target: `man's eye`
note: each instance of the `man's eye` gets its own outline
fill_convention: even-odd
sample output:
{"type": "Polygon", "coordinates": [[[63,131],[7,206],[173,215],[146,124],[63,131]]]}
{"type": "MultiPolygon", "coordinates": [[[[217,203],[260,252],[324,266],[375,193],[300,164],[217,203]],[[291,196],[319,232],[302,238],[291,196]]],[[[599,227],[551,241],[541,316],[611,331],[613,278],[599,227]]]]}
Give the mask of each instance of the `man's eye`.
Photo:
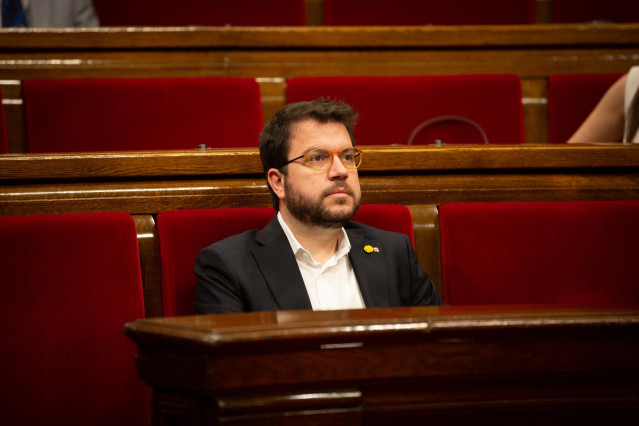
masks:
{"type": "Polygon", "coordinates": [[[326,152],[315,152],[309,156],[309,161],[312,162],[322,162],[327,160],[328,159],[330,154],[326,152]]]}
{"type": "Polygon", "coordinates": [[[342,160],[345,161],[352,162],[354,159],[354,155],[351,153],[346,153],[348,154],[343,154],[341,157],[342,160]]]}

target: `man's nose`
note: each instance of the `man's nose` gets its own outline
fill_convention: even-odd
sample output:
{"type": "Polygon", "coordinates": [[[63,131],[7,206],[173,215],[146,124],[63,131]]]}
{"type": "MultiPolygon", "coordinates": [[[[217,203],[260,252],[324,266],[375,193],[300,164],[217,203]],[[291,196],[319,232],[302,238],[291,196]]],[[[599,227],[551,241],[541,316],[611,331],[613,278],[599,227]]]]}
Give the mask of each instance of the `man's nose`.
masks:
{"type": "Polygon", "coordinates": [[[348,170],[343,164],[338,154],[339,153],[333,153],[333,160],[330,168],[329,169],[329,177],[334,178],[344,177],[348,176],[348,170]]]}

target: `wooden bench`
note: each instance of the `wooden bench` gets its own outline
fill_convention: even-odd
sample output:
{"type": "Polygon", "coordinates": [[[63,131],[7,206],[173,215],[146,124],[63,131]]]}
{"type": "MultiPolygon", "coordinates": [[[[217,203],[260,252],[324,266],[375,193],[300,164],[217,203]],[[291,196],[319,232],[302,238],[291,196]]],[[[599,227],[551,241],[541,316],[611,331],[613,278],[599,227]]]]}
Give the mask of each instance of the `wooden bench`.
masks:
{"type": "MultiPolygon", "coordinates": [[[[101,211],[121,211],[131,214],[137,222],[148,316],[156,316],[162,313],[158,243],[154,215],[167,210],[224,207],[264,207],[272,205],[256,148],[233,150],[209,150],[72,154],[9,154],[0,156],[0,215],[5,216],[101,211]]],[[[464,201],[635,200],[639,199],[639,147],[616,144],[611,146],[542,145],[536,146],[496,146],[362,147],[365,159],[359,171],[364,203],[376,204],[402,204],[410,207],[414,219],[415,243],[420,262],[441,288],[441,267],[436,205],[464,201]]]]}
{"type": "Polygon", "coordinates": [[[513,26],[333,27],[318,26],[258,28],[227,28],[223,27],[48,29],[0,30],[0,82],[7,116],[10,152],[26,152],[21,82],[28,79],[53,78],[217,76],[251,77],[260,82],[264,119],[269,119],[285,102],[285,85],[288,78],[304,76],[356,75],[439,75],[501,73],[515,74],[521,77],[526,128],[526,140],[530,143],[542,143],[547,141],[547,121],[546,88],[549,75],[571,73],[623,73],[639,62],[636,47],[639,43],[639,24],[591,25],[574,24],[554,25],[530,25],[513,26]]]}

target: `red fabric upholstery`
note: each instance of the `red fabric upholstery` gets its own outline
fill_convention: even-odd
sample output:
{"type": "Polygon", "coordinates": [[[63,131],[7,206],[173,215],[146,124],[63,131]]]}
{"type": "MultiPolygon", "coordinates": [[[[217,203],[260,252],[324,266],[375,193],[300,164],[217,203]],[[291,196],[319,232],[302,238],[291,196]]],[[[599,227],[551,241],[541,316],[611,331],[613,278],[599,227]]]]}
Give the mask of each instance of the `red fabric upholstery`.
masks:
{"type": "Polygon", "coordinates": [[[622,74],[565,74],[561,75],[553,75],[549,77],[547,93],[548,99],[548,137],[550,143],[561,143],[566,142],[588,116],[608,89],[622,74]]]}
{"type": "Polygon", "coordinates": [[[279,26],[302,25],[306,24],[305,0],[182,0],[178,2],[169,0],[94,0],[94,4],[101,26],[222,26],[226,25],[241,26],[279,26]]]}
{"type": "MultiPolygon", "coordinates": [[[[355,131],[355,137],[358,144],[365,145],[406,144],[414,129],[426,120],[443,116],[459,116],[476,122],[485,132],[489,143],[502,144],[519,144],[525,141],[521,83],[517,75],[502,75],[409,76],[401,77],[308,77],[293,78],[287,81],[287,103],[310,100],[322,97],[329,97],[345,101],[354,107],[360,115],[355,131]]],[[[481,133],[469,125],[452,122],[443,122],[420,130],[411,144],[431,144],[438,139],[446,143],[483,143],[481,133]]]]}
{"type": "MultiPolygon", "coordinates": [[[[203,248],[215,242],[247,230],[264,228],[276,213],[272,208],[239,208],[235,209],[207,209],[160,212],[157,217],[158,234],[160,243],[164,316],[190,315],[195,313],[194,306],[196,279],[193,273],[193,266],[197,253],[203,248]]],[[[387,205],[362,205],[353,220],[392,231],[407,233],[413,242],[413,226],[411,213],[405,206],[387,205]]]]}
{"type": "Polygon", "coordinates": [[[3,103],[2,102],[2,93],[0,90],[0,154],[8,153],[8,142],[6,126],[6,122],[3,103]]]}
{"type": "Polygon", "coordinates": [[[637,242],[639,238],[639,201],[599,201],[575,202],[468,203],[440,205],[439,215],[441,228],[444,296],[446,302],[453,305],[520,303],[545,304],[554,303],[576,305],[639,305],[639,270],[637,266],[637,242]]]}
{"type": "Polygon", "coordinates": [[[536,22],[535,0],[458,0],[452,1],[444,0],[324,0],[324,25],[462,25],[471,24],[475,25],[486,24],[527,24],[536,22]]]}
{"type": "Polygon", "coordinates": [[[358,222],[389,231],[407,234],[414,246],[414,239],[413,220],[411,211],[406,206],[393,204],[362,204],[352,220],[358,222]]]}
{"type": "Polygon", "coordinates": [[[256,147],[262,125],[262,117],[259,85],[254,79],[234,78],[150,78],[146,79],[79,79],[29,80],[23,82],[29,152],[102,151],[176,149],[194,149],[200,144],[218,147],[256,147]]]}
{"type": "Polygon", "coordinates": [[[632,22],[639,22],[639,2],[636,0],[553,0],[553,20],[557,23],[575,23],[597,21],[610,21],[619,23],[632,22]]]}
{"type": "Polygon", "coordinates": [[[4,424],[23,425],[47,424],[70,425],[150,425],[149,393],[145,384],[138,378],[134,360],[135,346],[123,333],[124,323],[144,317],[143,296],[135,226],[131,217],[123,213],[91,213],[46,216],[0,217],[0,357],[2,420],[4,424]]]}
{"type": "Polygon", "coordinates": [[[196,279],[193,273],[193,267],[197,253],[203,248],[220,240],[247,230],[263,228],[277,212],[271,208],[238,208],[236,209],[209,209],[168,211],[159,213],[157,217],[157,225],[160,244],[163,294],[163,312],[165,316],[186,315],[196,314],[194,306],[196,279]]]}

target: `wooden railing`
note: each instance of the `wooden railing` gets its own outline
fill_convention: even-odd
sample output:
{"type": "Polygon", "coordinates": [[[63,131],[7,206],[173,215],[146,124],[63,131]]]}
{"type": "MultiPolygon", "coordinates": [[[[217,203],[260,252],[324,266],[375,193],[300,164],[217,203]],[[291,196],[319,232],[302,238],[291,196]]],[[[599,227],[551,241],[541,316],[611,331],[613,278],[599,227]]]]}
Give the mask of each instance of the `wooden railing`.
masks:
{"type": "Polygon", "coordinates": [[[558,25],[557,24],[508,26],[358,27],[262,27],[224,28],[214,27],[148,28],[46,29],[0,30],[0,87],[3,92],[9,131],[10,152],[26,152],[21,80],[46,78],[229,76],[257,78],[261,86],[264,118],[269,119],[273,112],[285,104],[285,83],[288,78],[302,76],[355,75],[417,75],[493,73],[514,73],[522,79],[527,142],[542,143],[547,141],[546,87],[548,76],[563,73],[622,73],[639,63],[639,24],[590,25],[582,24],[558,25]]]}

